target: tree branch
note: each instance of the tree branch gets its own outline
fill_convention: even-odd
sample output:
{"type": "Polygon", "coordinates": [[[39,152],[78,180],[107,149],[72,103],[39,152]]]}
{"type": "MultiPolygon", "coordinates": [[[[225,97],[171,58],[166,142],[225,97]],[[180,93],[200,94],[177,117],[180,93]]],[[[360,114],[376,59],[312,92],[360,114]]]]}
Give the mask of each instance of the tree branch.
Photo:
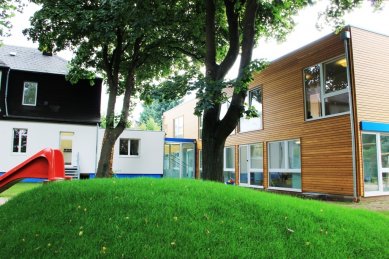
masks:
{"type": "Polygon", "coordinates": [[[242,52],[239,70],[238,78],[243,74],[243,70],[249,65],[251,61],[254,44],[255,36],[255,21],[257,13],[258,7],[259,6],[256,0],[247,0],[246,5],[243,22],[243,31],[242,48],[242,52]]]}
{"type": "Polygon", "coordinates": [[[216,47],[215,24],[215,5],[214,0],[206,0],[206,36],[206,55],[205,59],[206,71],[206,76],[215,79],[217,73],[216,54],[216,47]]]}
{"type": "Polygon", "coordinates": [[[239,53],[239,32],[238,15],[235,11],[236,0],[232,1],[228,0],[224,0],[226,8],[226,12],[228,25],[229,37],[229,49],[224,59],[220,65],[217,77],[218,79],[222,79],[233,65],[239,53]]]}

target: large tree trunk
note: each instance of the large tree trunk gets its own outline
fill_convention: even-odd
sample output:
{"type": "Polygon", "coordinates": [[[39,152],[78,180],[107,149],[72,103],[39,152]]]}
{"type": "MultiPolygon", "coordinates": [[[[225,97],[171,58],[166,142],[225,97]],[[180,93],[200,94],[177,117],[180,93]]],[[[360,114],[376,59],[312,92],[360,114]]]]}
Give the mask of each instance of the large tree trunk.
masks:
{"type": "Polygon", "coordinates": [[[135,83],[135,79],[134,70],[131,70],[125,83],[126,89],[124,94],[123,103],[120,119],[117,125],[114,128],[114,109],[110,106],[113,102],[113,108],[115,102],[110,98],[116,98],[116,94],[110,92],[107,111],[107,127],[104,134],[102,146],[96,175],[97,178],[111,177],[113,173],[112,169],[113,165],[114,147],[115,143],[126,127],[128,122],[130,100],[135,83]]]}
{"type": "Polygon", "coordinates": [[[223,141],[212,134],[203,134],[203,140],[202,144],[203,150],[203,169],[202,167],[204,179],[213,181],[222,182],[224,181],[223,172],[223,161],[224,141],[223,141]]]}
{"type": "Polygon", "coordinates": [[[101,149],[100,157],[97,170],[96,177],[100,178],[107,177],[112,177],[113,173],[112,168],[113,163],[114,145],[116,140],[114,132],[114,129],[109,129],[109,128],[105,130],[101,149]]]}
{"type": "MultiPolygon", "coordinates": [[[[246,95],[246,90],[241,88],[239,92],[234,92],[230,106],[226,114],[222,120],[219,120],[220,110],[220,104],[214,104],[214,106],[204,111],[202,144],[203,148],[203,163],[202,167],[204,179],[222,182],[224,180],[223,173],[224,148],[225,142],[230,133],[237,127],[239,120],[244,109],[244,102],[246,95]]],[[[228,19],[230,48],[221,64],[217,66],[216,59],[215,10],[216,6],[214,0],[206,0],[206,58],[205,62],[206,68],[206,77],[212,81],[218,81],[223,80],[228,71],[232,66],[238,55],[240,43],[239,36],[238,17],[234,11],[236,1],[225,0],[226,12],[228,19]]],[[[245,2],[246,7],[242,23],[242,29],[243,33],[242,42],[242,52],[238,78],[244,76],[244,69],[250,64],[254,45],[255,27],[255,18],[258,8],[258,4],[256,0],[249,0],[245,2]]],[[[211,85],[210,88],[205,90],[209,93],[213,92],[211,85]]]]}

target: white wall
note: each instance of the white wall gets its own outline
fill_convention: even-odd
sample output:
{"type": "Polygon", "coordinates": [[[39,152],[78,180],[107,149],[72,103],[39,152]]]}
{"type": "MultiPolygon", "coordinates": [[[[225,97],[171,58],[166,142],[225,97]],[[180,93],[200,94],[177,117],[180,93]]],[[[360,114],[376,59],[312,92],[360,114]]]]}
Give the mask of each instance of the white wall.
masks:
{"type": "Polygon", "coordinates": [[[49,148],[47,147],[58,149],[60,141],[60,131],[74,132],[73,145],[73,161],[76,162],[77,153],[79,153],[79,164],[81,173],[95,173],[96,142],[97,126],[87,126],[67,124],[31,122],[7,121],[2,120],[0,123],[0,172],[5,172],[9,170],[44,148],[49,148]],[[12,152],[13,130],[15,128],[19,128],[28,129],[27,140],[27,151],[23,154],[16,154],[12,152]]]}
{"type": "MultiPolygon", "coordinates": [[[[115,143],[114,152],[113,169],[114,173],[119,174],[163,174],[163,163],[164,141],[165,133],[160,131],[148,131],[130,130],[126,129],[115,143]],[[120,138],[133,139],[140,139],[139,148],[139,156],[135,157],[128,157],[119,156],[119,140],[120,138]]],[[[104,129],[99,129],[99,143],[102,143],[102,139],[104,134],[104,129]]],[[[99,150],[98,159],[100,154],[100,146],[99,150]]]]}
{"type": "MultiPolygon", "coordinates": [[[[67,124],[50,123],[30,122],[8,121],[0,120],[0,172],[6,172],[41,150],[48,147],[58,149],[60,142],[60,132],[74,132],[73,143],[73,163],[76,164],[77,156],[78,152],[79,158],[80,173],[89,174],[96,172],[96,166],[99,158],[104,129],[99,129],[95,126],[87,126],[67,124]],[[22,128],[28,130],[27,139],[27,152],[22,154],[16,154],[12,152],[13,132],[13,128],[22,128]],[[97,139],[99,144],[96,151],[96,143],[97,139]]],[[[147,131],[125,130],[122,134],[115,145],[114,151],[113,172],[119,174],[163,174],[163,159],[164,139],[165,133],[160,131],[147,131]],[[133,139],[140,139],[139,156],[135,157],[127,157],[119,156],[119,140],[120,138],[133,139]]]]}

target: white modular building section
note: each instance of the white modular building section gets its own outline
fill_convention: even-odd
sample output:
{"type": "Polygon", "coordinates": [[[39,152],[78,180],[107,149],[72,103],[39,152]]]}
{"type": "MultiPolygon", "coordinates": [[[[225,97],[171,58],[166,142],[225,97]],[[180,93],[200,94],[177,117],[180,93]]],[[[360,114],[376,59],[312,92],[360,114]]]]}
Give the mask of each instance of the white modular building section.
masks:
{"type": "MultiPolygon", "coordinates": [[[[100,155],[104,130],[94,126],[40,122],[14,121],[0,120],[0,173],[4,173],[21,163],[34,154],[45,148],[61,149],[61,143],[64,154],[65,162],[65,167],[77,167],[80,174],[85,175],[92,176],[96,173],[98,160],[100,155]],[[13,152],[14,130],[21,130],[19,129],[27,130],[27,139],[26,152],[13,152]],[[69,139],[71,143],[70,147],[65,145],[69,145],[69,139]]],[[[160,131],[147,131],[131,130],[125,129],[115,144],[114,151],[113,168],[113,172],[119,176],[134,175],[139,176],[146,175],[163,177],[163,157],[164,139],[165,133],[160,131]],[[134,156],[128,156],[120,155],[119,150],[120,139],[131,140],[137,140],[138,145],[138,155],[134,156]]]]}
{"type": "Polygon", "coordinates": [[[72,147],[67,150],[68,154],[65,154],[69,163],[65,166],[78,166],[80,173],[86,174],[95,173],[97,145],[97,126],[93,126],[69,124],[38,122],[12,121],[2,120],[0,123],[0,172],[5,173],[39,151],[45,148],[49,148],[60,149],[61,137],[66,134],[71,136],[72,147]],[[21,152],[17,153],[13,152],[14,129],[27,129],[27,138],[26,153],[21,152]]]}
{"type": "MultiPolygon", "coordinates": [[[[158,176],[162,177],[163,173],[163,153],[165,132],[159,131],[146,131],[125,129],[116,142],[114,148],[113,171],[116,175],[125,177],[126,175],[147,176],[158,176]],[[120,155],[119,148],[120,150],[120,139],[125,140],[138,140],[138,155],[120,155]]],[[[97,159],[99,159],[102,141],[104,134],[104,129],[99,129],[99,135],[98,137],[100,145],[98,149],[98,154],[97,159]]]]}

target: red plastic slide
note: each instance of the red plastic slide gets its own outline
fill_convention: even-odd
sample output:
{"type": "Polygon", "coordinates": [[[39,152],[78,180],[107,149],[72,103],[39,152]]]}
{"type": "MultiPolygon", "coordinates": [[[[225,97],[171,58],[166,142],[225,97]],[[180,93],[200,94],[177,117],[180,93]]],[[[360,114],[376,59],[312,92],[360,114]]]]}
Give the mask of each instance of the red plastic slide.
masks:
{"type": "Polygon", "coordinates": [[[56,149],[46,148],[31,157],[25,161],[4,174],[5,175],[0,176],[0,193],[6,190],[19,181],[25,178],[43,178],[48,179],[48,181],[62,180],[71,179],[65,176],[64,164],[64,160],[63,155],[61,151],[56,149]]]}

